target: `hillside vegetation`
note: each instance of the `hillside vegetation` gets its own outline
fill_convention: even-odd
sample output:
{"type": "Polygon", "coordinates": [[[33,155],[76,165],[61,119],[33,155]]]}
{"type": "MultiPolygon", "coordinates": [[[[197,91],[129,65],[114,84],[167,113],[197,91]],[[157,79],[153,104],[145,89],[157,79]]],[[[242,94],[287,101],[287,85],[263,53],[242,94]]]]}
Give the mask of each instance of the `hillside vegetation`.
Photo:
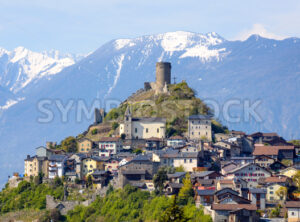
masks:
{"type": "MultiPolygon", "coordinates": [[[[135,94],[122,103],[119,107],[113,109],[106,115],[105,120],[106,122],[113,121],[122,121],[126,110],[129,105],[131,107],[131,111],[134,117],[163,117],[167,119],[167,136],[178,135],[183,135],[187,130],[187,120],[188,116],[198,114],[213,114],[213,112],[201,99],[197,98],[194,90],[190,88],[186,82],[182,82],[177,84],[172,84],[168,86],[169,93],[165,93],[158,95],[154,95],[154,91],[152,90],[135,94]]],[[[213,121],[213,130],[216,132],[225,132],[226,128],[216,121],[213,121]]]]}

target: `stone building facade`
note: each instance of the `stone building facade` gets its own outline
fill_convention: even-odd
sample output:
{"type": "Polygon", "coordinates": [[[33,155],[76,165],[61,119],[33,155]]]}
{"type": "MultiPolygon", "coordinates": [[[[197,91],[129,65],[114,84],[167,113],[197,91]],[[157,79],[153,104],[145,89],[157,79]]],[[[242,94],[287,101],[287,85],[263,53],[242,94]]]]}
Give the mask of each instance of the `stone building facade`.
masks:
{"type": "Polygon", "coordinates": [[[210,141],[212,141],[212,132],[211,121],[211,117],[207,115],[193,115],[188,118],[188,137],[192,140],[199,140],[204,138],[210,141]]]}

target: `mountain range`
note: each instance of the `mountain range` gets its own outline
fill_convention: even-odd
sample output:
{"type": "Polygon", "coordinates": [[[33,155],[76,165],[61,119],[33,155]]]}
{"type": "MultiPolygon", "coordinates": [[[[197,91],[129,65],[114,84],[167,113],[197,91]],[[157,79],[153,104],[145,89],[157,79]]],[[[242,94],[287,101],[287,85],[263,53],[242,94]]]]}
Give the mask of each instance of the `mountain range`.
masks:
{"type": "Polygon", "coordinates": [[[215,33],[202,34],[178,31],[140,37],[132,39],[119,39],[108,42],[92,53],[86,56],[79,56],[68,54],[63,55],[56,51],[39,53],[20,47],[10,52],[0,48],[0,150],[1,154],[0,165],[5,170],[0,173],[0,181],[4,183],[7,175],[15,171],[23,171],[23,160],[27,154],[34,154],[36,146],[44,145],[46,141],[59,141],[66,137],[71,135],[75,136],[84,131],[93,121],[92,117],[79,117],[78,112],[84,103],[91,111],[93,106],[104,107],[107,111],[124,100],[138,89],[143,88],[144,82],[155,80],[155,62],[160,61],[167,61],[172,63],[172,81],[178,82],[184,80],[197,92],[199,98],[204,100],[215,108],[216,118],[231,129],[243,130],[249,133],[256,131],[276,132],[287,139],[300,137],[298,126],[300,122],[300,88],[300,38],[289,38],[282,40],[267,39],[254,34],[244,41],[229,41],[215,33]],[[248,120],[245,107],[254,104],[255,110],[259,120],[251,118],[248,120]],[[228,116],[221,111],[227,108],[230,110],[229,117],[241,116],[241,121],[228,121],[228,116]],[[60,110],[65,106],[71,110],[64,116],[60,110]],[[51,110],[53,115],[49,115],[44,109],[51,110]],[[46,122],[40,120],[47,117],[51,117],[46,122]]]}

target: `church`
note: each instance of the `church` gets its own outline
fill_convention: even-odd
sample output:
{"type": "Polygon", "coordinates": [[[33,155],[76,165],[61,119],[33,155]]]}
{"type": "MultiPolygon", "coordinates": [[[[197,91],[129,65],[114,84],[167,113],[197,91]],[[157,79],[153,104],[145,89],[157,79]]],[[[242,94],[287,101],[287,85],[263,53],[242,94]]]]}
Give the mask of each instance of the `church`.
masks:
{"type": "Polygon", "coordinates": [[[126,139],[148,139],[152,137],[161,138],[165,138],[166,124],[166,120],[165,118],[161,118],[155,117],[157,118],[146,117],[136,118],[132,117],[132,114],[129,107],[127,107],[127,109],[125,113],[124,120],[120,125],[120,137],[123,133],[124,134],[126,135],[126,139]]]}

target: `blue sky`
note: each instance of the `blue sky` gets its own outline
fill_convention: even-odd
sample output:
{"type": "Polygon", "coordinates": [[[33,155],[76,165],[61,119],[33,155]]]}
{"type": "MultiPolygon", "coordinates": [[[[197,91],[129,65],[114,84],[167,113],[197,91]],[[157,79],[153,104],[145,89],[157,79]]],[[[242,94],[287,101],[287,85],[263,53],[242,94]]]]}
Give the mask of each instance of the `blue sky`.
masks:
{"type": "Polygon", "coordinates": [[[288,0],[284,1],[278,0],[209,0],[205,1],[197,0],[154,0],[150,1],[138,0],[36,0],[0,0],[0,46],[9,50],[21,45],[35,51],[40,51],[52,49],[57,49],[64,52],[85,53],[93,51],[109,40],[119,38],[130,38],[142,35],[153,34],[179,30],[205,33],[214,31],[227,39],[244,39],[252,33],[260,34],[266,37],[280,39],[287,37],[300,37],[300,0],[288,0]]]}

